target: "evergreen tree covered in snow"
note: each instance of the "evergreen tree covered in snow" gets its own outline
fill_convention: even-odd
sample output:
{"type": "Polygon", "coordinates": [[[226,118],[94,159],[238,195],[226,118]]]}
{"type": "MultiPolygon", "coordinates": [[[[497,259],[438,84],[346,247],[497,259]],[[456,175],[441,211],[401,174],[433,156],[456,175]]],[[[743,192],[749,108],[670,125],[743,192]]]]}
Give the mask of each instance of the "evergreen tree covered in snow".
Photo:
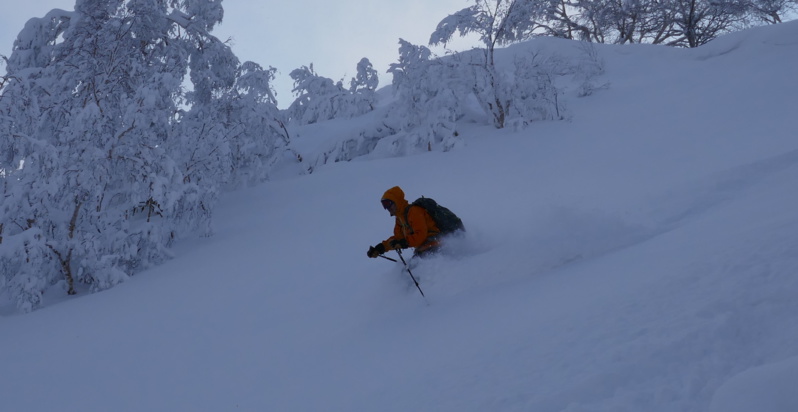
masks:
{"type": "Polygon", "coordinates": [[[8,75],[0,96],[0,166],[3,202],[0,211],[0,273],[4,287],[25,311],[40,305],[44,289],[62,279],[69,294],[76,293],[75,283],[88,284],[91,290],[107,289],[130,275],[170,256],[167,248],[174,239],[207,226],[220,179],[229,179],[231,159],[229,145],[219,141],[230,133],[216,124],[220,98],[235,85],[239,62],[226,46],[208,33],[223,16],[220,0],[77,0],[74,13],[54,9],[43,18],[30,20],[18,37],[8,63],[8,75]],[[182,87],[188,73],[194,89],[186,95],[182,87]]]}

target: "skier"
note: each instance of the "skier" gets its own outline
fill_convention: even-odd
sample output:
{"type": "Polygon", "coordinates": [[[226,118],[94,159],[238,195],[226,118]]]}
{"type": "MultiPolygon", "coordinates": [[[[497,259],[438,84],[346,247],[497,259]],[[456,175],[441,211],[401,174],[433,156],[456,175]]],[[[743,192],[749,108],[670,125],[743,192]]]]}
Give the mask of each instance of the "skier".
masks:
{"type": "Polygon", "coordinates": [[[388,250],[405,249],[411,247],[415,248],[414,256],[424,256],[436,252],[440,246],[439,235],[441,231],[428,211],[422,207],[412,207],[405,198],[405,194],[400,187],[395,186],[385,192],[381,200],[382,207],[389,211],[390,215],[395,217],[394,235],[370,248],[366,254],[371,258],[377,258],[388,250]]]}

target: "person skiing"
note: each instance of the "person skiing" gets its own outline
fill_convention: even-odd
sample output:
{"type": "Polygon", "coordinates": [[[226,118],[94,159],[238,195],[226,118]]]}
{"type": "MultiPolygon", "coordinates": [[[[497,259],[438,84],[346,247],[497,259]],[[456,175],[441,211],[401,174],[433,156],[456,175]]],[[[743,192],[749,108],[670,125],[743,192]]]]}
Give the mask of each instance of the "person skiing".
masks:
{"type": "Polygon", "coordinates": [[[394,235],[368,249],[367,256],[371,258],[377,258],[388,250],[405,249],[411,247],[415,248],[414,256],[423,256],[436,252],[440,246],[438,236],[441,232],[430,214],[423,207],[412,207],[405,198],[405,194],[400,187],[396,186],[387,190],[381,199],[382,207],[389,211],[390,215],[395,217],[394,235]]]}

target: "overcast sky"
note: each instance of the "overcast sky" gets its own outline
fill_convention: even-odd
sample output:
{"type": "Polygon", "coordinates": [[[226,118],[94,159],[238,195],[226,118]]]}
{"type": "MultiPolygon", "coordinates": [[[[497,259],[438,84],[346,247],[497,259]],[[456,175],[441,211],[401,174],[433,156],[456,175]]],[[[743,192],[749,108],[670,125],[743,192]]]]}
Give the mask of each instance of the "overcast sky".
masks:
{"type": "MultiPolygon", "coordinates": [[[[225,11],[224,23],[212,33],[223,40],[231,38],[233,51],[242,61],[252,60],[265,67],[274,66],[279,70],[276,87],[280,106],[285,107],[293,101],[289,74],[293,69],[313,63],[317,74],[337,80],[345,78],[345,85],[354,75],[357,62],[364,57],[368,57],[380,75],[380,87],[389,84],[392,78],[386,72],[390,63],[398,61],[398,39],[402,38],[414,44],[426,45],[438,22],[448,15],[472,4],[472,0],[378,0],[360,1],[296,0],[273,2],[257,0],[225,0],[223,4],[225,11]]],[[[15,37],[29,18],[43,16],[54,7],[74,11],[75,0],[33,0],[4,7],[0,16],[0,54],[9,56],[15,37]]],[[[468,42],[463,40],[453,43],[452,48],[468,49],[468,42]]],[[[444,53],[441,48],[432,48],[437,53],[444,53]]],[[[4,65],[0,72],[5,73],[4,65]]]]}

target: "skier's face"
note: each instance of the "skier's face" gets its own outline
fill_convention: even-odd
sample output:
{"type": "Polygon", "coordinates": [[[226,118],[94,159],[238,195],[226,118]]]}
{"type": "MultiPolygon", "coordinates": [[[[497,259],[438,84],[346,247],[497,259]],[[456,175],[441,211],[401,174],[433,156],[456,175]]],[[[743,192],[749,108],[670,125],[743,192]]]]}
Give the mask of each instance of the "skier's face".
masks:
{"type": "Polygon", "coordinates": [[[396,204],[392,201],[388,199],[383,199],[381,202],[384,209],[388,210],[390,214],[390,216],[395,216],[396,210],[396,204]]]}

